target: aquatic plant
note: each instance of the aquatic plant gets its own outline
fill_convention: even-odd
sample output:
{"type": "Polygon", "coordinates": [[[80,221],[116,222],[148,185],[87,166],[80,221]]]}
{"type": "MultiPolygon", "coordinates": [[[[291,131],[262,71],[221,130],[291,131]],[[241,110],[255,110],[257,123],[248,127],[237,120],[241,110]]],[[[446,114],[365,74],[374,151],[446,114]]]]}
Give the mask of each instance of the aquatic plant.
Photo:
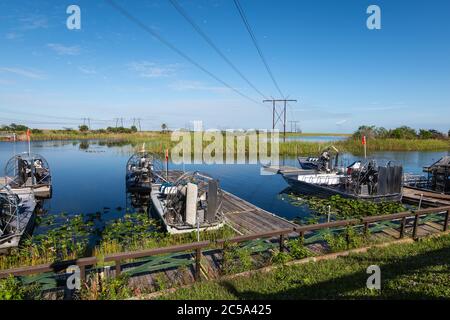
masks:
{"type": "Polygon", "coordinates": [[[361,200],[344,198],[338,195],[331,196],[330,198],[326,199],[314,197],[299,197],[291,193],[288,197],[290,203],[296,206],[301,206],[306,204],[313,212],[313,215],[301,221],[303,224],[316,223],[318,222],[318,218],[327,216],[330,212],[333,218],[340,219],[359,218],[367,216],[382,215],[391,214],[406,211],[407,209],[404,205],[398,202],[373,202],[361,200]]]}
{"type": "MultiPolygon", "coordinates": [[[[100,241],[94,249],[94,255],[101,257],[107,254],[128,251],[133,251],[188,243],[197,241],[197,234],[195,231],[190,233],[180,234],[169,234],[164,231],[159,220],[149,218],[146,213],[135,213],[133,214],[128,214],[107,224],[102,232],[102,237],[100,241]]],[[[217,230],[204,231],[200,233],[200,241],[208,240],[213,242],[219,239],[226,239],[236,235],[234,231],[229,226],[225,226],[217,230]]]]}
{"type": "Polygon", "coordinates": [[[58,261],[74,259],[85,256],[87,252],[89,239],[90,235],[94,232],[95,228],[92,221],[86,222],[83,215],[68,216],[63,213],[55,218],[41,218],[41,223],[48,224],[52,224],[56,219],[63,220],[56,225],[51,227],[44,233],[35,235],[24,239],[19,248],[12,249],[9,254],[0,256],[0,269],[5,269],[23,266],[29,266],[58,261]]]}

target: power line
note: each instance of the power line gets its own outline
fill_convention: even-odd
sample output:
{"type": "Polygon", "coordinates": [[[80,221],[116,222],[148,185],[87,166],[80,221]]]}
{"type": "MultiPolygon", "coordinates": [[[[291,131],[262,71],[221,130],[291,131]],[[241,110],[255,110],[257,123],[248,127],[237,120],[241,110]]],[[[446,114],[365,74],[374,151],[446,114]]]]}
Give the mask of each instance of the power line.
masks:
{"type": "Polygon", "coordinates": [[[176,0],[168,0],[172,5],[187,21],[202,38],[208,43],[225,62],[252,88],[266,100],[266,96],[252,83],[250,81],[229,59],[215,44],[195,22],[188,14],[180,5],[176,0]]]}
{"type": "Polygon", "coordinates": [[[223,80],[208,70],[183,52],[170,42],[165,39],[158,33],[150,27],[146,25],[138,19],[133,16],[127,11],[112,0],[104,0],[111,6],[118,11],[125,17],[158,40],[170,49],[175,52],[186,60],[205,73],[214,79],[241,96],[259,105],[259,102],[243,93],[237,89],[233,87],[223,80]]]}
{"type": "Polygon", "coordinates": [[[269,102],[273,103],[272,104],[272,113],[273,117],[272,128],[274,130],[276,125],[279,121],[282,123],[283,127],[283,142],[285,142],[286,138],[286,107],[288,102],[297,102],[297,100],[293,99],[267,99],[263,101],[264,103],[269,102]],[[277,111],[276,103],[279,102],[283,102],[284,104],[280,111],[278,109],[277,111]]]}
{"type": "Polygon", "coordinates": [[[265,67],[275,86],[282,97],[284,97],[284,95],[281,90],[264,56],[260,47],[259,46],[255,36],[247,19],[243,9],[240,5],[239,0],[234,0],[235,5],[246,28],[252,40],[254,45],[256,48],[259,55],[262,60],[265,67]]]}

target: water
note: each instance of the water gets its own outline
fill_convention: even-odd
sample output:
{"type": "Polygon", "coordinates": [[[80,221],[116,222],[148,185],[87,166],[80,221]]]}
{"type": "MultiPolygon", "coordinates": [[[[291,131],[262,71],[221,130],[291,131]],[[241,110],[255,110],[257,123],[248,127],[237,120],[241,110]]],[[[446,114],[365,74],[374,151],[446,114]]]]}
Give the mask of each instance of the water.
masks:
{"type": "MultiPolygon", "coordinates": [[[[32,146],[32,152],[40,154],[48,160],[52,172],[53,186],[53,198],[46,201],[44,206],[49,214],[59,214],[64,212],[69,215],[95,213],[99,212],[103,221],[117,218],[123,215],[126,207],[130,207],[130,201],[126,198],[125,183],[125,170],[126,162],[133,152],[133,147],[129,145],[116,146],[98,142],[58,141],[34,142],[32,146]]],[[[184,170],[199,170],[205,172],[218,179],[222,188],[268,211],[289,219],[309,215],[308,207],[297,207],[290,204],[282,193],[288,186],[280,175],[260,175],[260,165],[201,165],[185,165],[184,170]]],[[[403,164],[405,172],[421,173],[423,165],[429,165],[450,152],[378,152],[369,156],[381,161],[395,160],[403,164]]],[[[0,171],[4,167],[7,161],[13,154],[15,146],[15,152],[22,152],[27,151],[27,143],[19,142],[15,144],[7,142],[0,142],[0,171]]],[[[350,154],[346,154],[341,157],[344,164],[349,163],[360,158],[350,154]]],[[[287,165],[298,166],[296,158],[286,158],[281,161],[287,165]]],[[[181,169],[184,167],[169,165],[173,169],[181,169]]]]}
{"type": "MultiPolygon", "coordinates": [[[[348,138],[347,136],[287,136],[285,141],[296,141],[317,142],[331,142],[340,141],[344,140],[348,138]]],[[[282,141],[283,140],[282,133],[280,133],[280,141],[282,141]]]]}

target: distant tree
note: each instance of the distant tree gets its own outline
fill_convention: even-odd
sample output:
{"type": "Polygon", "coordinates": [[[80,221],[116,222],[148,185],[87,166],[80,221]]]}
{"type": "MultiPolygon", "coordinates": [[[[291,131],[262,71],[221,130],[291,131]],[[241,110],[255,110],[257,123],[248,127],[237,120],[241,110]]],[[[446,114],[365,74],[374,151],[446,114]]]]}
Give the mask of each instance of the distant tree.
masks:
{"type": "Polygon", "coordinates": [[[11,123],[9,127],[9,131],[15,131],[13,132],[21,131],[25,131],[29,128],[27,126],[13,123],[11,123]]]}
{"type": "Polygon", "coordinates": [[[439,131],[434,129],[430,129],[429,131],[432,135],[432,138],[437,139],[445,139],[445,134],[439,131]]]}
{"type": "Polygon", "coordinates": [[[389,130],[385,129],[387,128],[381,127],[379,127],[374,130],[375,132],[376,137],[379,138],[387,138],[389,135],[389,130]]]}
{"type": "Polygon", "coordinates": [[[391,130],[390,135],[391,138],[402,139],[412,139],[417,138],[417,134],[416,130],[407,126],[404,126],[391,130]]]}
{"type": "Polygon", "coordinates": [[[81,132],[85,132],[89,131],[89,127],[86,125],[80,125],[79,127],[79,131],[81,132]]]}
{"type": "Polygon", "coordinates": [[[419,138],[422,139],[429,139],[433,138],[433,133],[428,130],[424,129],[420,129],[419,132],[419,138]]]}
{"type": "Polygon", "coordinates": [[[35,129],[31,129],[31,133],[35,134],[39,134],[43,132],[41,129],[33,128],[35,129]]]}
{"type": "Polygon", "coordinates": [[[130,129],[131,129],[132,132],[137,132],[138,130],[136,126],[134,125],[132,125],[130,129]]]}
{"type": "Polygon", "coordinates": [[[167,124],[163,123],[161,126],[162,132],[166,132],[167,128],[168,128],[167,124]]]}
{"type": "Polygon", "coordinates": [[[359,139],[363,137],[361,136],[365,136],[368,138],[375,138],[376,136],[376,126],[372,125],[373,126],[363,125],[359,127],[357,131],[354,132],[353,137],[359,139]]]}

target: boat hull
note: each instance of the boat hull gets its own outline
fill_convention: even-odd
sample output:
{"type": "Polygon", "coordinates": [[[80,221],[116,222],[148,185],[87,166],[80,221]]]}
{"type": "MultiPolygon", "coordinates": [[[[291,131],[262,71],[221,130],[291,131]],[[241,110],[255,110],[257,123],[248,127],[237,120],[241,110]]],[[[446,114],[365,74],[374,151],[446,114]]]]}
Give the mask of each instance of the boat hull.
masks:
{"type": "Polygon", "coordinates": [[[336,188],[328,186],[309,183],[296,179],[296,176],[291,176],[283,175],[283,177],[288,184],[289,184],[293,191],[300,194],[324,198],[328,198],[334,195],[338,195],[344,198],[357,199],[361,200],[365,200],[377,202],[386,201],[401,201],[401,193],[397,194],[379,195],[358,195],[345,192],[345,190],[340,190],[336,188]]]}

